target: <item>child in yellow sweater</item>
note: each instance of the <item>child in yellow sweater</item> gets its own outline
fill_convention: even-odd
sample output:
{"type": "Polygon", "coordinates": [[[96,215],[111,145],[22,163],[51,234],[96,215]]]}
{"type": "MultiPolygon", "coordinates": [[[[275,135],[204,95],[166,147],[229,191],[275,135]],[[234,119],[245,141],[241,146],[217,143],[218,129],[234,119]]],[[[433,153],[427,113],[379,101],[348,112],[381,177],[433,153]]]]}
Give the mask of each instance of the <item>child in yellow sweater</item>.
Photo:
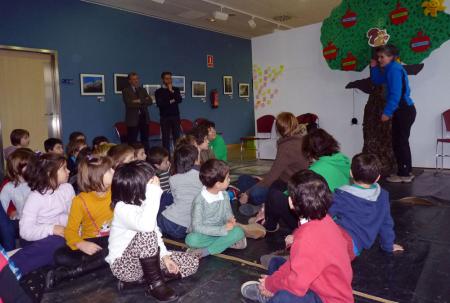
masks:
{"type": "Polygon", "coordinates": [[[78,185],[81,192],[73,199],[66,228],[64,234],[67,246],[60,249],[54,254],[55,262],[59,267],[50,271],[47,275],[46,283],[47,288],[52,288],[60,281],[64,279],[76,277],[94,270],[106,264],[104,260],[105,256],[108,255],[108,240],[110,225],[113,215],[110,205],[111,201],[111,193],[110,188],[114,172],[112,160],[108,157],[98,157],[88,156],[79,164],[77,180],[78,185]]]}

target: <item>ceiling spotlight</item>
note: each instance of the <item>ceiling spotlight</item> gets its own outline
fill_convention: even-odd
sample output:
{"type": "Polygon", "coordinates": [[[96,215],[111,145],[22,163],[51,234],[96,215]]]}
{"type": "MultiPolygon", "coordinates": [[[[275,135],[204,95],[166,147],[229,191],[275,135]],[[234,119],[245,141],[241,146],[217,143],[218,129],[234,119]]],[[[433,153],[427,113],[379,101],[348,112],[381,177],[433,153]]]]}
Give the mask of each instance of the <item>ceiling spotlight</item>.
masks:
{"type": "Polygon", "coordinates": [[[251,17],[253,18],[249,20],[248,23],[251,29],[252,27],[252,29],[256,28],[256,23],[253,17],[251,17]]]}
{"type": "Polygon", "coordinates": [[[152,1],[160,4],[164,4],[165,0],[152,0],[152,1]]]}
{"type": "Polygon", "coordinates": [[[213,15],[214,19],[223,21],[227,21],[227,20],[229,16],[228,14],[223,12],[223,9],[222,6],[220,11],[214,11],[213,15]]]}

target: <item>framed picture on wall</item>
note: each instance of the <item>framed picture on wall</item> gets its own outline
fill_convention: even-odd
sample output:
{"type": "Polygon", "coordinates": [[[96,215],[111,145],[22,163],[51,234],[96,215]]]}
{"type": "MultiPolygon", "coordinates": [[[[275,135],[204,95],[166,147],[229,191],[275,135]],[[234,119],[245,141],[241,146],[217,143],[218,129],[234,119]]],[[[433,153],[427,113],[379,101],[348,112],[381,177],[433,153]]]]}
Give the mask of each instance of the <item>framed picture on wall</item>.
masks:
{"type": "Polygon", "coordinates": [[[155,96],[155,91],[161,87],[161,85],[159,84],[144,84],[143,87],[144,88],[148,91],[147,92],[152,99],[152,103],[156,103],[155,96]]]}
{"type": "Polygon", "coordinates": [[[128,86],[128,75],[126,74],[121,74],[115,73],[114,76],[114,93],[117,94],[122,94],[122,90],[126,87],[128,86]]]}
{"type": "Polygon", "coordinates": [[[249,96],[249,84],[247,83],[239,83],[239,97],[246,98],[250,97],[249,96]]]}
{"type": "Polygon", "coordinates": [[[176,75],[172,76],[172,82],[173,86],[179,88],[181,94],[185,94],[185,76],[174,76],[176,75]]]}
{"type": "Polygon", "coordinates": [[[104,75],[98,74],[80,74],[80,83],[81,95],[92,96],[98,96],[105,95],[105,86],[104,75]]]}
{"type": "Polygon", "coordinates": [[[232,95],[233,93],[233,77],[231,76],[223,76],[223,94],[226,95],[232,95]]]}
{"type": "Polygon", "coordinates": [[[206,82],[196,81],[192,81],[192,97],[202,98],[206,98],[206,82]]]}

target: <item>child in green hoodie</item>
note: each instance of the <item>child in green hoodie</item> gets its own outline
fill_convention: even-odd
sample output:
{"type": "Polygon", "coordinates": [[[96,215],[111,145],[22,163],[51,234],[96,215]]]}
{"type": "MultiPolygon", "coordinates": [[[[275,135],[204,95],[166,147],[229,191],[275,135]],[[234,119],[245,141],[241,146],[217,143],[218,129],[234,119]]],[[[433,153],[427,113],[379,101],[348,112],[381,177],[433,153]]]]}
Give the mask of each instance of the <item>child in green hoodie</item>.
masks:
{"type": "Polygon", "coordinates": [[[350,159],[339,150],[339,143],[328,133],[322,129],[316,129],[306,135],[303,142],[303,152],[306,158],[310,159],[312,163],[309,169],[324,177],[328,184],[331,191],[334,192],[336,188],[346,185],[350,183],[350,170],[351,164],[350,159]]]}

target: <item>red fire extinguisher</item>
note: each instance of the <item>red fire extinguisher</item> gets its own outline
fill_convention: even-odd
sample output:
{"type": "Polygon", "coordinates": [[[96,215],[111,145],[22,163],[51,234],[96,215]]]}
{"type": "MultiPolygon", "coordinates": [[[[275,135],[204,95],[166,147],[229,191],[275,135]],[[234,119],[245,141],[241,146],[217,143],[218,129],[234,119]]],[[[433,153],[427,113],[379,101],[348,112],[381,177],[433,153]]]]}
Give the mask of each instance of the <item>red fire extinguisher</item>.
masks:
{"type": "Polygon", "coordinates": [[[219,107],[219,94],[217,90],[215,89],[213,89],[210,94],[211,107],[214,108],[214,109],[219,107]]]}

